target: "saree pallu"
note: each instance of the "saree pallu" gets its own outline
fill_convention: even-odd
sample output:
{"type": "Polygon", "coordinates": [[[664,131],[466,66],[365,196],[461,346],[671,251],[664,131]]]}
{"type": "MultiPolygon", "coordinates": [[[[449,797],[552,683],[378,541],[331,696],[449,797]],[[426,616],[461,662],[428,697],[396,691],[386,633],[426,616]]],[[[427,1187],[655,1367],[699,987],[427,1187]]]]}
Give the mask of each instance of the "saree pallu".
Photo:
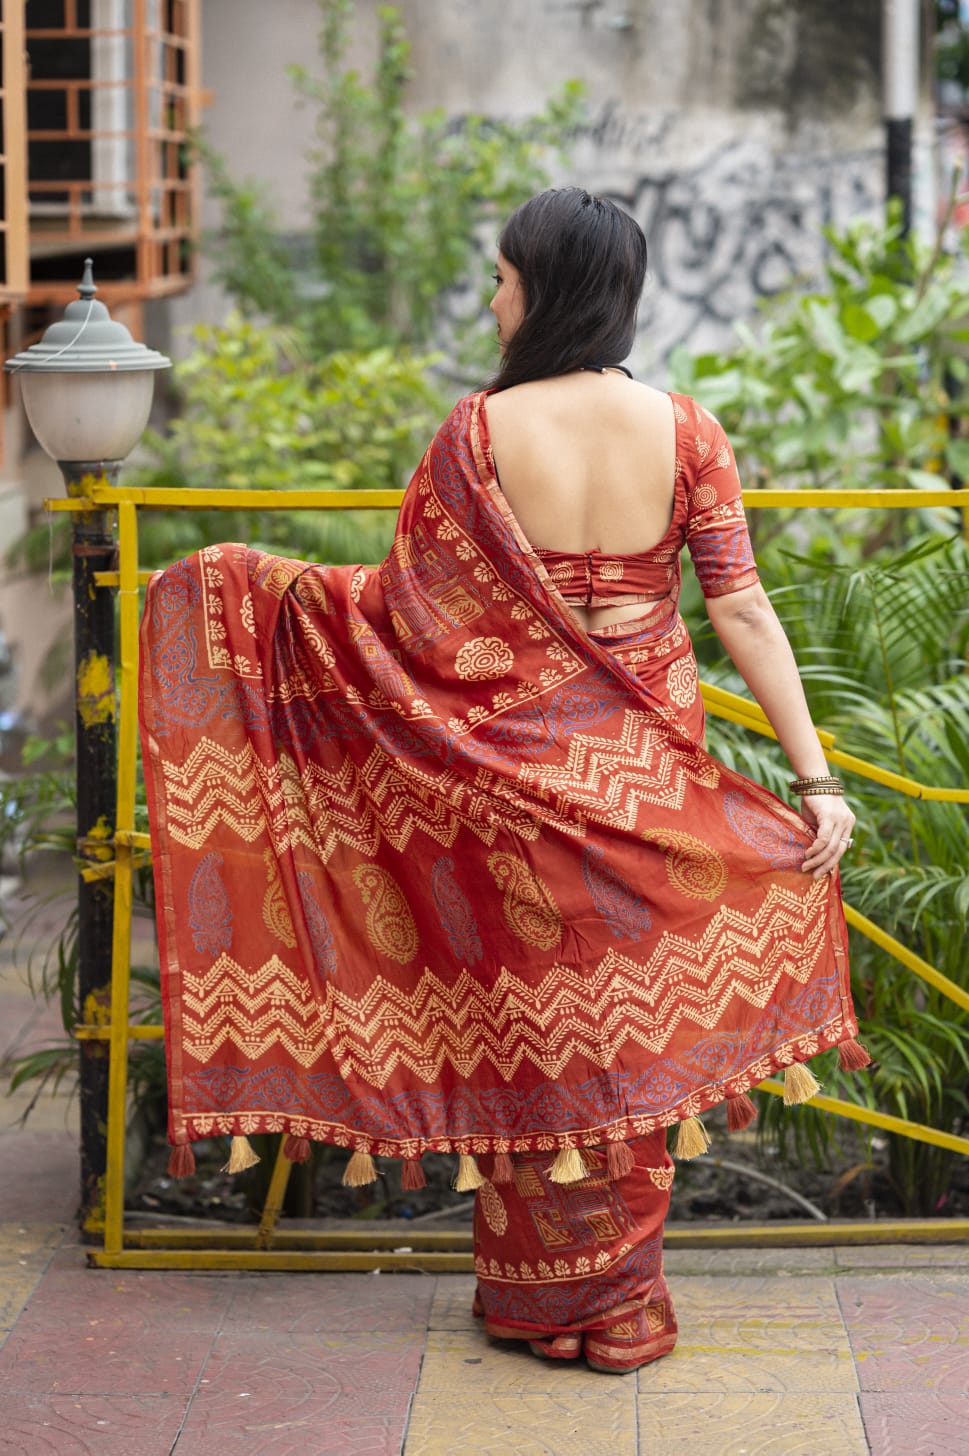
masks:
{"type": "MultiPolygon", "coordinates": [[[[169,1081],[169,1134],[183,1172],[192,1138],[282,1131],[295,1158],[315,1139],[352,1149],[359,1178],[372,1177],[372,1154],[404,1157],[416,1182],[421,1152],[552,1154],[562,1178],[584,1177],[580,1151],[644,1137],[743,1093],[761,1079],[855,1035],[837,877],[816,881],[799,869],[812,834],[797,814],[765,789],[719,764],[704,751],[695,662],[676,605],[678,542],[670,542],[663,569],[671,585],[661,631],[584,634],[502,499],[491,456],[484,394],[461,400],[434,438],[405,495],[391,552],[378,568],[313,566],[231,544],[209,547],[151,580],[142,624],[142,739],[153,848],[169,1081]]],[[[704,545],[712,559],[736,506],[716,493],[725,446],[711,448],[678,402],[677,475],[704,505],[704,545]]]]}

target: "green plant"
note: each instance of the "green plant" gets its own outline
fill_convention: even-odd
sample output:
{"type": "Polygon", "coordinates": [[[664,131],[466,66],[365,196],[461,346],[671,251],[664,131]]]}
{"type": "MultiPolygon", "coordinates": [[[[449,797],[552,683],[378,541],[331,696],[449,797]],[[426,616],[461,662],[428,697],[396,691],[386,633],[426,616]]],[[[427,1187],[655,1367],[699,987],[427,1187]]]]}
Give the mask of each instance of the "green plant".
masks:
{"type": "MultiPolygon", "coordinates": [[[[195,351],[175,372],[184,405],[165,436],[151,434],[145,443],[151,462],[130,473],[131,484],[162,487],[343,490],[399,488],[401,459],[415,460],[435,416],[438,401],[426,373],[431,360],[382,348],[366,354],[335,353],[320,361],[312,357],[296,331],[258,325],[235,313],[221,326],[200,325],[194,330],[195,351]]],[[[140,532],[141,557],[149,564],[163,564],[213,539],[244,539],[257,547],[336,562],[380,559],[386,552],[393,526],[392,512],[267,511],[257,514],[240,511],[144,514],[140,532]]]]}
{"type": "MultiPolygon", "coordinates": [[[[836,732],[839,748],[893,772],[941,788],[964,787],[969,777],[969,683],[964,668],[969,622],[969,551],[960,539],[923,539],[901,557],[850,569],[789,557],[787,582],[772,597],[796,652],[815,721],[836,732]]],[[[969,989],[964,949],[969,929],[969,824],[964,805],[909,798],[888,787],[849,773],[846,780],[858,818],[853,851],[842,866],[845,899],[959,986],[969,989]]],[[[852,980],[862,1035],[876,1062],[870,1075],[841,1074],[833,1053],[824,1057],[820,1074],[829,1093],[947,1131],[960,1131],[969,1121],[969,1016],[861,935],[851,932],[852,980]]],[[[954,1153],[893,1135],[888,1140],[889,1173],[905,1214],[931,1215],[944,1207],[954,1153]]],[[[772,1097],[761,1097],[761,1136],[824,1160],[857,1147],[857,1132],[806,1106],[789,1115],[772,1097]]],[[[715,720],[710,731],[711,751],[784,795],[785,764],[776,745],[755,743],[743,729],[715,720]]],[[[720,681],[738,686],[721,668],[720,681]]]]}
{"type": "Polygon", "coordinates": [[[547,180],[547,159],[563,154],[581,113],[581,87],[572,81],[535,116],[515,124],[473,114],[452,120],[439,108],[411,117],[406,106],[410,51],[398,7],[379,6],[376,60],[372,81],[345,65],[353,0],[320,0],[319,71],[295,65],[289,70],[300,99],[315,110],[316,143],[310,154],[307,183],[313,218],[311,250],[303,259],[288,254],[265,192],[251,183],[238,184],[203,142],[202,152],[223,217],[213,261],[217,277],[244,311],[289,327],[298,322],[316,356],[339,350],[365,351],[388,346],[425,350],[438,339],[445,295],[470,283],[476,296],[484,280],[479,251],[481,224],[493,224],[547,180]]]}
{"type": "MultiPolygon", "coordinates": [[[[718,412],[729,431],[747,487],[942,489],[969,474],[969,284],[962,260],[943,251],[944,223],[932,245],[903,240],[894,215],[885,227],[866,222],[827,235],[831,251],[821,280],[768,303],[759,326],[741,328],[738,349],[675,360],[677,384],[718,412]]],[[[886,511],[864,510],[751,512],[761,574],[792,641],[816,722],[837,733],[838,747],[897,773],[943,787],[965,786],[969,764],[969,689],[965,673],[969,634],[969,559],[956,510],[886,511]]],[[[969,902],[969,826],[963,805],[922,801],[850,774],[848,784],[859,818],[854,851],[842,867],[846,899],[963,987],[969,985],[963,951],[969,902]]],[[[965,1126],[969,1083],[969,1027],[965,1014],[861,936],[852,933],[853,980],[864,1035],[878,1063],[869,1077],[845,1077],[829,1055],[823,1069],[829,1091],[947,1131],[965,1126]]],[[[907,1213],[933,1213],[944,1204],[953,1154],[894,1136],[888,1140],[889,1169],[901,1204],[907,1213]]],[[[761,1112],[762,1135],[824,1158],[857,1147],[857,1134],[807,1107],[788,1117],[773,1099],[764,1097],[761,1112]]],[[[777,747],[728,724],[713,723],[712,750],[782,793],[786,767],[777,747]]],[[[743,692],[709,632],[697,641],[705,675],[743,692]]]]}
{"type": "MultiPolygon", "coordinates": [[[[695,394],[722,418],[734,446],[746,487],[938,489],[969,474],[969,280],[962,260],[943,251],[944,224],[932,245],[901,238],[897,220],[884,227],[868,222],[851,224],[843,233],[825,230],[830,252],[818,286],[772,299],[757,327],[739,326],[739,348],[692,357],[680,350],[672,363],[678,387],[695,394]]],[[[842,513],[829,531],[813,523],[808,531],[787,512],[757,512],[754,525],[759,550],[798,534],[805,549],[846,563],[884,548],[902,549],[912,522],[891,511],[877,525],[870,514],[842,513]]],[[[954,512],[919,511],[915,530],[954,530],[954,512]]]]}

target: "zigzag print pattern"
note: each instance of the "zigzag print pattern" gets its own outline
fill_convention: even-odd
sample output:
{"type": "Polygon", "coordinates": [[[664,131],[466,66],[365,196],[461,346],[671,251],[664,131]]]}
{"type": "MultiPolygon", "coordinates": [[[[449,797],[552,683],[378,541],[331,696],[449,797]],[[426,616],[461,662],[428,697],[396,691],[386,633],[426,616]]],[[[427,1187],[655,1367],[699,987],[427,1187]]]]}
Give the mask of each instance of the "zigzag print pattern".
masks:
{"type": "Polygon", "coordinates": [[[382,1088],[400,1064],[427,1083],[435,1083],[445,1065],[466,1078],[484,1061],[508,1082],[526,1062],[550,1079],[558,1077],[574,1056],[607,1069],[630,1038],[654,1054],[662,1052],[682,1022],[709,1032],[721,1024],[726,1006],[736,997],[759,1009],[768,1005],[782,976],[806,985],[825,944],[823,925],[809,912],[826,891],[813,880],[806,895],[774,886],[754,917],[723,906],[696,940],[666,933],[644,965],[610,949],[594,971],[578,973],[558,964],[532,986],[503,967],[488,988],[466,971],[450,984],[427,969],[405,990],[377,976],[362,997],[350,997],[328,982],[322,1005],[312,1005],[305,980],[274,957],[256,973],[248,973],[225,953],[200,977],[184,971],[184,1051],[204,1065],[227,1040],[253,1061],[279,1045],[306,1068],[328,1049],[344,1078],[357,1077],[382,1088]]]}
{"type": "Polygon", "coordinates": [[[557,798],[560,811],[567,805],[582,805],[588,820],[634,831],[641,803],[677,810],[682,809],[687,781],[714,789],[719,782],[719,769],[711,758],[692,766],[683,754],[669,751],[669,733],[640,711],[625,711],[621,731],[615,738],[577,732],[570,735],[567,761],[558,768],[526,763],[519,770],[519,780],[557,798]]]}
{"type": "MultiPolygon", "coordinates": [[[[325,864],[341,843],[372,859],[383,840],[402,853],[416,833],[423,833],[435,844],[449,849],[463,827],[490,847],[501,830],[533,842],[540,833],[539,819],[514,798],[497,777],[479,769],[472,782],[449,771],[424,772],[411,763],[402,771],[397,760],[376,746],[360,769],[348,757],[332,772],[311,761],[300,775],[292,756],[280,751],[276,765],[265,765],[247,745],[234,754],[204,737],[183,764],[162,762],[169,830],[175,842],[198,850],[225,824],[250,843],[266,832],[278,854],[302,844],[325,864]]],[[[542,806],[541,819],[554,820],[556,816],[542,806]]],[[[575,834],[575,823],[560,826],[575,834]]]]}

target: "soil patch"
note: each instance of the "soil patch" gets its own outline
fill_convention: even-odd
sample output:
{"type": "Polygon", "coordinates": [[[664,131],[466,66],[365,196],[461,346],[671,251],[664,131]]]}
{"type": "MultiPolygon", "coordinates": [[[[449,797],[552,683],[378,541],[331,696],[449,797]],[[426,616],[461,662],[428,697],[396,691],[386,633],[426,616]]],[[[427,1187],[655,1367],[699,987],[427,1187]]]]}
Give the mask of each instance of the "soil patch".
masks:
{"type": "MultiPolygon", "coordinates": [[[[670,1221],[716,1223],[803,1221],[814,1216],[807,1204],[833,1219],[882,1220],[906,1216],[885,1165],[860,1163],[835,1170],[787,1165],[748,1134],[729,1136],[714,1131],[710,1152],[690,1162],[677,1162],[670,1213],[670,1221]]],[[[406,1220],[442,1228],[468,1226],[474,1199],[451,1189],[457,1158],[427,1153],[422,1160],[428,1187],[415,1191],[401,1189],[399,1160],[377,1158],[378,1182],[363,1188],[345,1188],[340,1180],[349,1154],[342,1149],[316,1146],[308,1164],[293,1166],[283,1211],[291,1218],[334,1220],[406,1220]]],[[[161,1138],[154,1140],[126,1205],[132,1214],[209,1219],[247,1224],[259,1221],[275,1156],[276,1138],[251,1139],[263,1161],[245,1174],[231,1176],[219,1171],[228,1154],[225,1139],[194,1144],[197,1173],[178,1181],[167,1175],[169,1149],[161,1138]]],[[[969,1160],[957,1159],[951,1188],[937,1215],[941,1218],[969,1217],[969,1160]]]]}

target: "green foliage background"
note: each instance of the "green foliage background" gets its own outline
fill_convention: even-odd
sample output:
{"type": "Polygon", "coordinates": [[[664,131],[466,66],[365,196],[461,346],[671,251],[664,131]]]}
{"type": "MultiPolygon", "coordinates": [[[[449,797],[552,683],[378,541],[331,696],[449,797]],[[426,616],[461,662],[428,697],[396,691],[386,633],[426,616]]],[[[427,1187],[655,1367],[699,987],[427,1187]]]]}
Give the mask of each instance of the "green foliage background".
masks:
{"type": "MultiPolygon", "coordinates": [[[[750,502],[760,487],[936,490],[959,484],[969,468],[967,370],[969,283],[964,258],[947,256],[941,245],[904,241],[894,218],[888,225],[858,224],[827,236],[831,251],[818,287],[773,301],[758,326],[741,328],[739,349],[674,360],[678,388],[694,393],[719,414],[732,438],[750,502]]],[[[960,511],[918,507],[906,510],[750,511],[761,574],[790,637],[816,722],[836,734],[838,748],[925,784],[957,789],[969,783],[969,556],[960,511]]],[[[964,805],[913,799],[849,772],[846,785],[859,818],[854,849],[842,864],[845,899],[964,989],[969,989],[965,950],[969,909],[969,823],[964,805]]],[[[851,972],[863,1035],[877,1063],[871,1075],[845,1077],[828,1055],[828,1091],[949,1132],[965,1129],[969,1083],[969,1016],[853,931],[851,972]]],[[[955,1155],[892,1135],[888,1140],[889,1170],[905,1213],[931,1214],[944,1208],[955,1155]]],[[[830,1160],[835,1146],[850,1149],[858,1135],[807,1106],[791,1117],[766,1096],[760,1113],[762,1135],[830,1160]]],[[[779,750],[717,720],[710,732],[711,751],[782,793],[787,769],[779,750]]],[[[704,677],[742,692],[744,688],[709,633],[700,634],[696,643],[704,677]]],[[[869,1161],[874,1140],[862,1135],[869,1161]]],[[[689,622],[700,609],[683,604],[689,622]]]]}

